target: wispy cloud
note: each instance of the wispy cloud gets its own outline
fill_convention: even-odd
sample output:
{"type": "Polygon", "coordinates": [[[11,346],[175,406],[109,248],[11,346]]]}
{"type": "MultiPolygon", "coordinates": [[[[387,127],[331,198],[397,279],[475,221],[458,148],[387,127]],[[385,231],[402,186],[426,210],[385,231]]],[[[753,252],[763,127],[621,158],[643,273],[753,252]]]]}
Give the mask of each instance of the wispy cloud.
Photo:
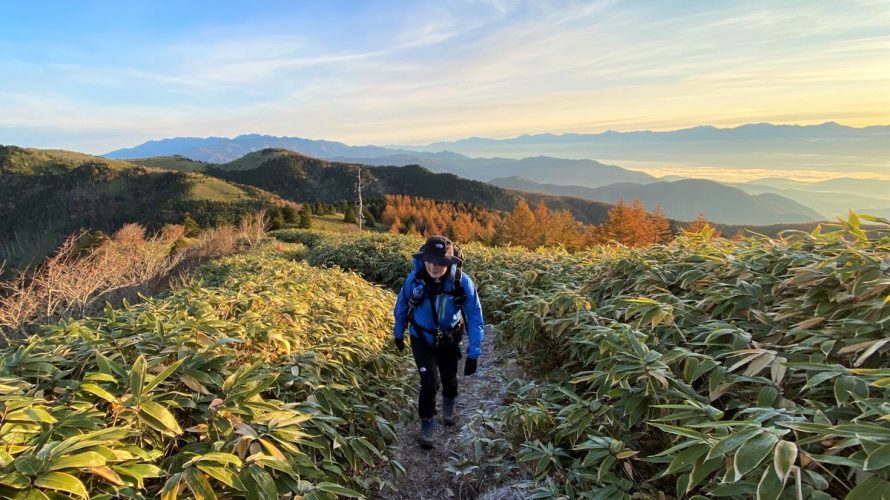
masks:
{"type": "Polygon", "coordinates": [[[281,18],[227,18],[225,25],[202,24],[131,47],[109,43],[96,54],[94,37],[82,42],[1,39],[0,72],[17,76],[0,81],[0,142],[27,128],[34,145],[49,146],[58,130],[108,131],[113,140],[95,153],[152,138],[176,135],[230,135],[253,132],[335,139],[353,142],[417,143],[476,135],[499,137],[538,132],[594,132],[606,129],[676,128],[704,123],[729,125],[785,117],[807,123],[835,119],[855,124],[890,122],[890,27],[890,9],[874,2],[749,4],[686,4],[595,2],[543,2],[492,0],[442,3],[377,4],[364,10],[352,6],[323,14],[281,14],[281,18]],[[26,57],[29,49],[41,57],[26,57]]]}

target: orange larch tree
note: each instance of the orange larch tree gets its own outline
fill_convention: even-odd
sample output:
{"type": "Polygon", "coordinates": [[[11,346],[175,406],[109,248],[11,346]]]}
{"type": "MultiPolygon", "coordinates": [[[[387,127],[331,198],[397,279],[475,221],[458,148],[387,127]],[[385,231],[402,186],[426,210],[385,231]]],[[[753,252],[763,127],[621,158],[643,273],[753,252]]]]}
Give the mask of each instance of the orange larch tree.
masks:
{"type": "Polygon", "coordinates": [[[524,198],[520,197],[512,213],[506,219],[504,223],[502,236],[505,243],[516,245],[520,245],[531,248],[535,245],[539,237],[539,232],[537,228],[535,217],[524,198]]]}

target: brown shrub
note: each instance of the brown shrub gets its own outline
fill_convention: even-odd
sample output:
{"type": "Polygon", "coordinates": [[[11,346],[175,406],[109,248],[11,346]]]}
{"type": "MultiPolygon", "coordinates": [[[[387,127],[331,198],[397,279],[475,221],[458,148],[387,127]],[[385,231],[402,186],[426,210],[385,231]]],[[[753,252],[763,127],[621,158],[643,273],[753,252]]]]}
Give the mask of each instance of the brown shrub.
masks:
{"type": "Polygon", "coordinates": [[[39,324],[89,315],[102,308],[107,303],[118,305],[125,299],[131,302],[137,301],[140,295],[151,295],[175,281],[185,283],[193,269],[207,260],[245,250],[259,243],[265,236],[264,213],[244,218],[238,228],[223,226],[208,229],[192,240],[184,239],[185,229],[180,225],[167,225],[154,236],[146,237],[144,228],[136,224],[127,224],[88,253],[83,253],[82,234],[69,236],[52,256],[35,269],[22,272],[13,280],[0,283],[0,339],[32,333],[39,324]]]}

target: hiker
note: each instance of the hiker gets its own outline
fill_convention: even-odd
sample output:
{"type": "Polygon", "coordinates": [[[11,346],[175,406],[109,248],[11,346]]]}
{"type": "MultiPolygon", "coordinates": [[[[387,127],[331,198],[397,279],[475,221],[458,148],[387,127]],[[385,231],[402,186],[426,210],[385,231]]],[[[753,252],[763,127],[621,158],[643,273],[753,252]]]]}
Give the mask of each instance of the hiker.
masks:
{"type": "Polygon", "coordinates": [[[455,423],[454,411],[458,385],[457,373],[461,350],[461,341],[465,331],[469,339],[464,371],[465,377],[475,373],[481,352],[484,325],[480,302],[473,282],[462,270],[462,256],[459,248],[443,236],[431,236],[413,257],[414,269],[408,276],[398,295],[394,310],[395,322],[394,336],[396,347],[402,352],[405,346],[404,333],[407,326],[411,336],[410,346],[420,377],[420,388],[418,411],[421,422],[420,446],[428,449],[432,447],[435,428],[436,398],[441,380],[443,398],[442,403],[443,423],[449,426],[455,423]]]}

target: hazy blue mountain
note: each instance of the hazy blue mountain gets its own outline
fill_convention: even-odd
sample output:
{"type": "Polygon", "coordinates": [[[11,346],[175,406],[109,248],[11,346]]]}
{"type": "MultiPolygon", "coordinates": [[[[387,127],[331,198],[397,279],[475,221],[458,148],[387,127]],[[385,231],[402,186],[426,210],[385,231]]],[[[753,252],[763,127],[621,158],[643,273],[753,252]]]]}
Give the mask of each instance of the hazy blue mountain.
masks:
{"type": "Polygon", "coordinates": [[[885,200],[890,206],[890,180],[847,178],[838,178],[813,182],[806,182],[776,177],[771,177],[752,180],[745,183],[749,185],[766,186],[782,189],[793,189],[817,193],[847,193],[855,195],[867,196],[885,200]]]}
{"type": "Polygon", "coordinates": [[[760,124],[750,124],[732,128],[704,126],[665,132],[644,131],[624,132],[609,131],[597,134],[548,134],[526,135],[508,139],[471,138],[448,142],[437,142],[423,147],[405,146],[400,148],[420,151],[438,151],[443,149],[470,156],[499,156],[517,158],[539,155],[547,155],[565,158],[594,158],[613,161],[647,161],[741,168],[788,168],[849,171],[859,170],[886,173],[886,162],[890,140],[890,125],[855,128],[830,122],[811,126],[760,124]]]}
{"type": "MultiPolygon", "coordinates": [[[[179,155],[183,151],[187,151],[196,148],[204,148],[222,144],[231,139],[220,137],[210,137],[206,138],[192,137],[175,137],[166,139],[152,140],[131,148],[125,148],[116,150],[101,156],[113,159],[128,159],[179,155]]],[[[199,158],[192,158],[196,160],[202,160],[199,158]]]]}
{"type": "Polygon", "coordinates": [[[304,155],[338,162],[355,163],[377,166],[395,166],[418,165],[438,173],[452,173],[468,179],[486,181],[492,178],[517,175],[525,176],[540,182],[551,182],[557,178],[561,182],[596,187],[619,182],[653,182],[655,178],[647,174],[601,163],[593,160],[573,160],[539,156],[519,160],[507,158],[472,158],[449,151],[423,152],[404,151],[373,146],[350,146],[339,142],[250,134],[229,139],[216,137],[204,139],[194,138],[179,138],[151,141],[136,147],[114,151],[104,155],[109,158],[128,159],[181,156],[193,160],[219,164],[231,162],[255,151],[279,148],[291,150],[304,155]]]}
{"type": "Polygon", "coordinates": [[[210,137],[205,139],[195,138],[176,138],[150,141],[135,147],[116,150],[103,155],[108,158],[124,159],[179,155],[195,160],[216,163],[225,163],[240,158],[249,153],[270,148],[285,148],[307,155],[322,158],[345,156],[377,157],[406,152],[375,146],[350,146],[340,142],[321,140],[314,140],[295,137],[280,137],[256,134],[246,134],[231,138],[210,137]]]}
{"type": "Polygon", "coordinates": [[[647,184],[621,183],[595,188],[537,183],[531,180],[517,177],[493,179],[491,183],[502,188],[584,198],[591,200],[614,203],[621,199],[629,202],[638,197],[650,210],[659,204],[670,218],[682,220],[692,220],[700,213],[704,213],[712,221],[728,224],[767,224],[809,222],[822,219],[819,213],[790,199],[774,194],[749,195],[740,189],[723,185],[717,182],[706,180],[682,180],[671,182],[658,182],[647,184]]]}
{"type": "Polygon", "coordinates": [[[890,196],[882,195],[888,181],[851,179],[847,180],[837,179],[840,183],[834,184],[834,180],[811,183],[771,178],[744,183],[729,184],[751,194],[757,195],[771,193],[785,197],[812,208],[822,214],[825,218],[833,220],[838,216],[846,216],[850,209],[860,213],[890,218],[890,196]],[[844,186],[856,186],[855,190],[844,186]],[[843,188],[854,192],[842,192],[843,188]],[[828,189],[839,189],[832,192],[828,189]]]}
{"type": "Polygon", "coordinates": [[[648,174],[598,162],[593,160],[573,160],[540,156],[516,160],[504,158],[470,158],[453,155],[449,158],[427,159],[421,156],[397,155],[373,159],[352,158],[347,160],[357,163],[377,165],[403,165],[415,163],[434,171],[454,173],[470,179],[487,181],[493,178],[516,176],[524,177],[539,182],[551,182],[557,179],[561,182],[591,187],[598,187],[620,182],[631,182],[642,183],[655,182],[656,178],[648,174]]]}

